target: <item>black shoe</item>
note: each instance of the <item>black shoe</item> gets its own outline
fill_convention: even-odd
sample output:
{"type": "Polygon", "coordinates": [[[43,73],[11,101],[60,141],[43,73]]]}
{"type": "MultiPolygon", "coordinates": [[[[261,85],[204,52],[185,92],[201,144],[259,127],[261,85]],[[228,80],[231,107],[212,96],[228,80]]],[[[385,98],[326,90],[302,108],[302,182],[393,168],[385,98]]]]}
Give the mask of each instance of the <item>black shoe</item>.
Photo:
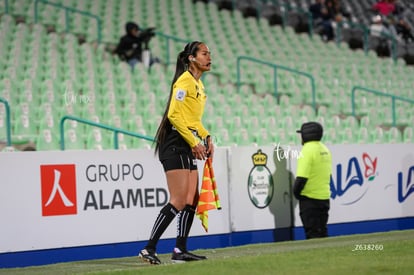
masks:
{"type": "Polygon", "coordinates": [[[183,252],[174,250],[171,259],[173,262],[180,263],[191,261],[195,261],[208,259],[206,258],[208,257],[196,255],[192,253],[188,252],[183,252]]]}
{"type": "Polygon", "coordinates": [[[201,255],[197,255],[187,251],[186,253],[192,256],[193,257],[198,258],[200,260],[205,260],[208,258],[205,256],[201,255]]]}
{"type": "Polygon", "coordinates": [[[157,254],[153,251],[145,249],[144,249],[139,252],[138,257],[142,258],[145,261],[155,265],[161,264],[161,262],[157,256],[157,254]]]}

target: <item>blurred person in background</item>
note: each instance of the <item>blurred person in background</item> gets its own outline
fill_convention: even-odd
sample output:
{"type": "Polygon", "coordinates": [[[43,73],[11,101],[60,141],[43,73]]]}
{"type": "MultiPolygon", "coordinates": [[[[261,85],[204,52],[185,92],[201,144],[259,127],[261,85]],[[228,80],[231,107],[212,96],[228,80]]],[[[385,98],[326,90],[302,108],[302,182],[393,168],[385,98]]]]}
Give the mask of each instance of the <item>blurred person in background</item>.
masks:
{"type": "Polygon", "coordinates": [[[325,41],[328,41],[333,40],[334,36],[334,32],[332,24],[333,20],[332,16],[329,12],[328,8],[325,2],[325,0],[316,0],[315,3],[311,4],[309,8],[309,11],[312,15],[313,20],[315,28],[315,31],[320,34],[325,41]]]}
{"type": "Polygon", "coordinates": [[[328,236],[327,224],[329,215],[330,203],[330,180],[332,169],[332,159],[330,150],[321,142],[323,131],[322,125],[317,122],[308,122],[303,124],[297,132],[301,134],[302,145],[303,145],[297,165],[296,177],[293,188],[294,197],[299,201],[299,211],[301,219],[305,232],[306,239],[326,237],[328,236]]]}
{"type": "Polygon", "coordinates": [[[144,30],[140,29],[139,25],[134,22],[127,22],[125,25],[125,29],[126,33],[121,37],[119,42],[114,51],[114,53],[118,55],[121,60],[126,61],[130,65],[132,70],[133,70],[138,62],[144,62],[145,65],[149,67],[154,63],[159,61],[159,59],[151,57],[150,51],[148,45],[151,38],[155,35],[154,28],[149,28],[144,30]]]}
{"type": "Polygon", "coordinates": [[[381,0],[377,2],[372,6],[373,11],[377,12],[381,15],[385,17],[387,17],[392,14],[395,10],[395,5],[393,1],[387,0],[381,0]]]}

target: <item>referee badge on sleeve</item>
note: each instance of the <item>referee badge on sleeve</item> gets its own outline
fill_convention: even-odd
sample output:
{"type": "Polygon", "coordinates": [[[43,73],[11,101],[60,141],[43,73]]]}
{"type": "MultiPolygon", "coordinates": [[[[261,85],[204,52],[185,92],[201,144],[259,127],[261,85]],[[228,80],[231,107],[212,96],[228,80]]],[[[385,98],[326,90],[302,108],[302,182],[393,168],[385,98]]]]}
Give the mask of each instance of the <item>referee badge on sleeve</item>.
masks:
{"type": "Polygon", "coordinates": [[[175,95],[176,100],[181,101],[183,101],[186,95],[186,91],[184,90],[177,90],[176,97],[175,95]]]}

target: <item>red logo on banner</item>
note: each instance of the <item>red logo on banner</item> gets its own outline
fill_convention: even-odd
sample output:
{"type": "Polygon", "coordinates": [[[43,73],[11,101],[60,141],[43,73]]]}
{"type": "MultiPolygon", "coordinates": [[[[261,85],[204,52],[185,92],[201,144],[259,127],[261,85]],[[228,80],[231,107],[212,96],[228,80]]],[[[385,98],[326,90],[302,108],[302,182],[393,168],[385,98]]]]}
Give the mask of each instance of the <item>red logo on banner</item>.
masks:
{"type": "Polygon", "coordinates": [[[362,157],[365,165],[365,177],[370,181],[374,179],[376,174],[377,162],[377,158],[373,158],[375,159],[373,161],[367,153],[363,153],[362,157]]]}
{"type": "Polygon", "coordinates": [[[42,216],[49,216],[64,215],[77,214],[76,185],[75,164],[67,164],[63,165],[40,165],[41,179],[42,209],[42,216]]]}

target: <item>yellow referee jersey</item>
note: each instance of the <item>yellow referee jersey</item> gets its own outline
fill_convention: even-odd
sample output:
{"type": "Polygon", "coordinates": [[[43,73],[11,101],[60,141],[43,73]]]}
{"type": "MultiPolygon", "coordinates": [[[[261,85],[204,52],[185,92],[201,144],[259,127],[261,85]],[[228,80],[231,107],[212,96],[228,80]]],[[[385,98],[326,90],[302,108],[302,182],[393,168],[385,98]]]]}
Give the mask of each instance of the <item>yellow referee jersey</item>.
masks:
{"type": "Polygon", "coordinates": [[[197,81],[191,74],[190,72],[186,71],[178,78],[173,87],[173,93],[170,104],[168,114],[168,118],[173,126],[190,146],[192,148],[200,142],[200,139],[193,134],[191,130],[196,131],[198,136],[203,139],[210,135],[201,122],[207,97],[204,92],[204,86],[201,80],[197,81]]]}

